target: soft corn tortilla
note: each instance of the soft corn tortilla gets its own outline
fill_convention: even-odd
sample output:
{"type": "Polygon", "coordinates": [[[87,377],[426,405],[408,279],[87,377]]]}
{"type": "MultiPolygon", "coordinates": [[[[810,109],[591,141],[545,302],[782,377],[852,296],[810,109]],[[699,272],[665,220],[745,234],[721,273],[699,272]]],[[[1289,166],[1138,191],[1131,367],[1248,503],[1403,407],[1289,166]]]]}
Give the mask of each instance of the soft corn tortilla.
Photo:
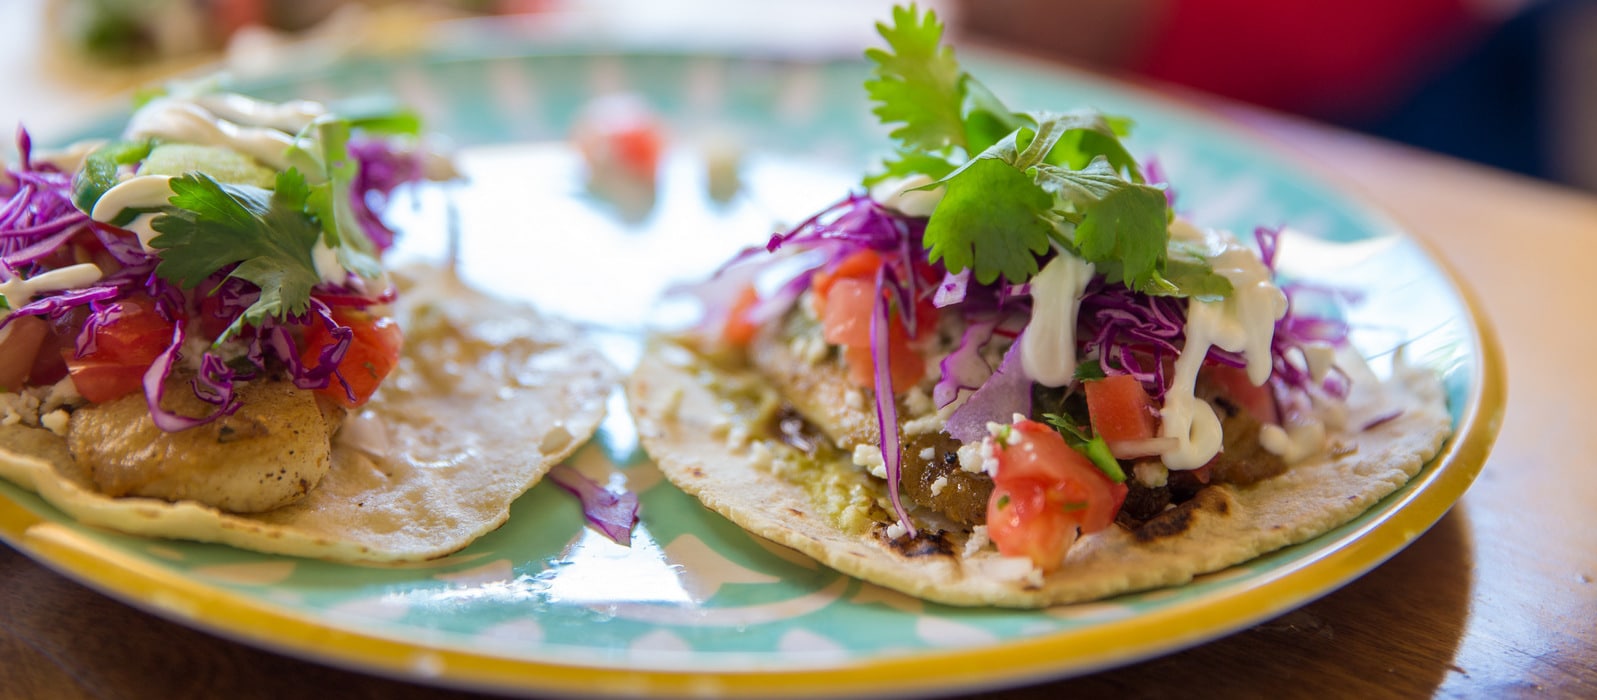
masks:
{"type": "Polygon", "coordinates": [[[1247,487],[1213,486],[1138,534],[1117,526],[1081,538],[1070,550],[1063,568],[1041,579],[1025,560],[1001,557],[990,545],[966,556],[963,535],[950,538],[951,552],[909,555],[888,544],[881,531],[851,532],[840,527],[834,514],[816,506],[803,486],[774,474],[768,466],[774,454],[793,449],[741,422],[739,408],[762,402],[749,396],[749,377],[715,366],[676,344],[654,343],[627,384],[642,443],[668,479],[712,509],[755,534],[796,549],[844,573],[921,598],[953,605],[1031,608],[1091,600],[1121,593],[1179,584],[1321,534],[1352,519],[1414,477],[1445,441],[1451,425],[1438,377],[1426,370],[1402,369],[1385,385],[1370,377],[1357,377],[1346,423],[1355,434],[1334,437],[1331,453],[1293,466],[1284,474],[1247,487]],[[1399,410],[1401,415],[1362,432],[1358,428],[1399,410]],[[730,397],[725,388],[734,386],[741,395],[730,397]]]}
{"type": "Polygon", "coordinates": [[[448,273],[432,273],[409,281],[396,311],[407,338],[402,361],[371,402],[347,419],[333,445],[333,467],[304,500],[257,515],[234,515],[192,502],[170,502],[146,498],[110,498],[94,491],[86,469],[72,460],[64,439],[49,431],[20,425],[0,426],[0,476],[38,493],[42,498],[80,522],[134,534],[221,543],[257,551],[349,562],[402,562],[447,556],[506,521],[511,503],[593,434],[604,414],[606,398],[616,381],[615,371],[568,323],[538,316],[531,308],[491,298],[469,289],[448,273]]]}

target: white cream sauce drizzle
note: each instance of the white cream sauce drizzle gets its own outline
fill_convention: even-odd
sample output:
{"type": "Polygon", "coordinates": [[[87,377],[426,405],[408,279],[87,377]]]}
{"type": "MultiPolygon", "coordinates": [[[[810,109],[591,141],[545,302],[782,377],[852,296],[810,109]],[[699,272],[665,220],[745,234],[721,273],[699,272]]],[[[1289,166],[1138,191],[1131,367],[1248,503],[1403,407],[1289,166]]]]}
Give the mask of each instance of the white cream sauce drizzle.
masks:
{"type": "MultiPolygon", "coordinates": [[[[133,115],[123,137],[130,139],[153,138],[169,142],[224,147],[283,171],[290,166],[288,152],[295,144],[309,148],[311,144],[298,142],[294,136],[327,112],[320,104],[306,101],[292,101],[280,104],[265,102],[234,94],[209,94],[190,97],[162,97],[148,103],[133,115]]],[[[100,222],[111,222],[128,209],[155,209],[166,205],[173,193],[170,187],[171,175],[135,175],[120,182],[99,198],[90,216],[100,222]]],[[[351,274],[338,262],[336,252],[320,238],[311,252],[316,271],[324,282],[346,284],[351,274]]],[[[156,214],[141,214],[123,227],[136,234],[145,250],[151,250],[150,241],[160,234],[151,227],[156,214]]]]}
{"type": "Polygon", "coordinates": [[[915,189],[930,184],[935,181],[927,175],[916,175],[905,178],[894,178],[882,181],[871,188],[870,195],[873,199],[908,216],[930,217],[943,196],[944,189],[921,190],[915,189]]]}
{"type": "Polygon", "coordinates": [[[48,271],[25,279],[20,276],[0,282],[0,296],[4,296],[7,305],[13,310],[28,303],[36,295],[47,292],[76,289],[89,286],[101,279],[104,273],[93,263],[80,263],[48,271]]]}
{"type": "MultiPolygon", "coordinates": [[[[126,209],[144,209],[164,206],[173,194],[169,184],[172,177],[164,175],[135,176],[119,183],[103,194],[94,206],[91,216],[95,221],[108,222],[113,221],[126,209]]],[[[150,251],[150,240],[159,234],[150,226],[155,214],[142,214],[123,227],[137,235],[143,248],[150,251]]]]}
{"type": "Polygon", "coordinates": [[[1218,453],[1221,445],[1221,424],[1210,405],[1194,397],[1197,374],[1211,346],[1244,354],[1249,381],[1261,386],[1270,376],[1272,365],[1270,351],[1275,323],[1287,312],[1287,298],[1272,282],[1270,272],[1255,254],[1226,232],[1203,231],[1179,218],[1170,227],[1172,238],[1202,244],[1215,272],[1229,279],[1234,292],[1219,302],[1207,302],[1194,299],[1189,302],[1185,344],[1175,364],[1173,376],[1161,413],[1161,436],[1176,438],[1179,446],[1160,455],[1169,469],[1188,470],[1202,467],[1218,453]]]}
{"type": "Polygon", "coordinates": [[[292,105],[310,103],[289,103],[281,108],[274,108],[243,98],[238,103],[212,102],[227,107],[224,112],[240,121],[224,118],[211,111],[196,98],[162,97],[147,103],[132,116],[123,136],[130,140],[152,138],[175,142],[227,148],[249,156],[280,171],[290,167],[289,150],[297,144],[295,136],[274,126],[279,123],[297,124],[296,132],[314,118],[305,108],[292,105]],[[248,102],[259,106],[250,107],[248,102]]]}
{"type": "Polygon", "coordinates": [[[1030,280],[1033,303],[1032,317],[1021,339],[1021,358],[1024,371],[1033,381],[1048,387],[1064,386],[1073,380],[1076,368],[1075,333],[1081,297],[1094,272],[1093,264],[1062,251],[1030,280]]]}

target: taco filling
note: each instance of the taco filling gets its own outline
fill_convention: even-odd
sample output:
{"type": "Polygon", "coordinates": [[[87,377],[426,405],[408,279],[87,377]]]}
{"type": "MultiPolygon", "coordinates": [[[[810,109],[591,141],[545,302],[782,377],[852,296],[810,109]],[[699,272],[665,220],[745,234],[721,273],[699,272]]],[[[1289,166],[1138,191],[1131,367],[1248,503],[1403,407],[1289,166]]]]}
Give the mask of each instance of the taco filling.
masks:
{"type": "Polygon", "coordinates": [[[391,193],[406,183],[456,177],[448,160],[421,147],[417,118],[399,110],[344,116],[312,102],[267,103],[236,94],[171,91],[138,108],[119,140],[82,144],[50,157],[34,153],[26,131],[19,134],[19,162],[0,182],[0,475],[36,491],[78,519],[134,532],[223,541],[253,548],[347,559],[425,558],[453,550],[502,521],[509,502],[593,432],[610,372],[569,327],[467,289],[443,272],[390,273],[380,262],[397,235],[380,216],[391,193]],[[542,440],[530,448],[510,443],[508,434],[542,440]]]}
{"type": "Polygon", "coordinates": [[[877,68],[866,87],[901,148],[861,190],[729,263],[715,278],[694,288],[710,311],[695,334],[655,343],[629,384],[645,445],[671,479],[735,521],[853,574],[928,598],[962,604],[1046,605],[1180,581],[1312,536],[1350,518],[1405,481],[1439,448],[1449,426],[1434,376],[1400,367],[1394,380],[1379,383],[1348,344],[1345,323],[1296,313],[1293,297],[1310,292],[1278,281],[1273,267],[1280,230],[1259,227],[1250,245],[1223,231],[1204,230],[1173,214],[1173,192],[1121,144],[1129,122],[1095,112],[1013,113],[956,64],[934,15],[899,8],[882,32],[889,48],[866,52],[877,68]]]}

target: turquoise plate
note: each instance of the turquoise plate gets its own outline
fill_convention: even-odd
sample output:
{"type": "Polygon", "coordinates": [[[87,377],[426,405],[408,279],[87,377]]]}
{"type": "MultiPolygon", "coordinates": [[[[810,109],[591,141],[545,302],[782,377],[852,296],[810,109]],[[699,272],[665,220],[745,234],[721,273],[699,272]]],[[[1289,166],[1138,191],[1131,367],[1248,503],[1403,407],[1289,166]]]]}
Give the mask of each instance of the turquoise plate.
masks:
{"type": "MultiPolygon", "coordinates": [[[[77,525],[29,493],[0,482],[0,536],[24,553],[117,598],[197,628],[301,657],[424,682],[538,694],[782,696],[943,694],[1085,673],[1194,645],[1300,606],[1376,566],[1427,529],[1459,498],[1481,468],[1505,399],[1500,353],[1472,298],[1428,253],[1379,214],[1216,118],[1125,88],[990,54],[975,54],[966,63],[1013,106],[1032,109],[1093,106],[1135,118],[1134,153],[1156,156],[1179,193],[1178,207],[1201,223],[1247,232],[1258,224],[1293,226],[1281,249],[1286,274],[1358,290],[1360,302],[1349,312],[1358,343],[1381,369],[1395,348],[1444,374],[1457,432],[1442,454],[1412,482],[1355,520],[1310,541],[1174,588],[1040,611],[961,609],[928,604],[849,578],[743,532],[670,486],[641,452],[619,393],[599,436],[571,460],[580,470],[641,494],[644,513],[630,549],[586,529],[576,502],[551,484],[535,487],[515,504],[507,525],[444,560],[403,568],[366,568],[252,553],[220,546],[128,537],[77,525]]],[[[392,95],[420,109],[432,130],[454,137],[468,182],[420,190],[394,207],[407,236],[401,256],[439,260],[452,210],[464,234],[460,260],[467,278],[499,293],[521,297],[590,325],[622,366],[632,362],[655,296],[671,281],[701,277],[731,253],[841,197],[888,144],[864,102],[860,61],[809,61],[745,54],[527,52],[526,48],[484,41],[470,49],[338,64],[335,68],[250,82],[238,87],[270,99],[392,95]],[[670,136],[661,186],[651,208],[627,208],[587,190],[580,160],[563,141],[574,116],[594,95],[616,91],[639,93],[657,110],[670,136]],[[740,152],[742,191],[723,203],[707,197],[705,153],[740,152]]],[[[118,121],[109,118],[77,135],[108,135],[118,121]]]]}

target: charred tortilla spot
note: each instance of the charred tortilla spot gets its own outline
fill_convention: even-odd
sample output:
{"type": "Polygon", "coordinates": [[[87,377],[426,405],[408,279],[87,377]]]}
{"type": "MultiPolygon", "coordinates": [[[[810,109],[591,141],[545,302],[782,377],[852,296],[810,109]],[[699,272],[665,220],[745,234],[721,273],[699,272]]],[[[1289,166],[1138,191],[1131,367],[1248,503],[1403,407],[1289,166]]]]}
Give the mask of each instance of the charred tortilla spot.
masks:
{"type": "Polygon", "coordinates": [[[1128,529],[1135,530],[1148,520],[1162,513],[1172,502],[1173,497],[1170,489],[1165,486],[1153,487],[1145,486],[1139,479],[1131,478],[1125,482],[1128,488],[1127,494],[1120,510],[1116,516],[1116,521],[1128,529]]]}
{"type": "Polygon", "coordinates": [[[1181,535],[1189,530],[1200,513],[1222,516],[1228,513],[1230,509],[1229,501],[1224,492],[1214,486],[1202,489],[1191,499],[1152,518],[1133,530],[1132,534],[1139,543],[1148,543],[1159,539],[1181,535]]]}
{"type": "Polygon", "coordinates": [[[689,471],[691,476],[700,479],[705,478],[705,475],[701,467],[693,466],[695,467],[691,467],[689,471]]]}
{"type": "Polygon", "coordinates": [[[913,558],[927,556],[952,556],[955,551],[944,532],[932,532],[923,528],[913,537],[906,535],[896,538],[887,537],[887,525],[878,523],[872,534],[890,549],[907,558],[913,558]]]}
{"type": "Polygon", "coordinates": [[[789,513],[795,517],[800,518],[806,517],[806,513],[798,509],[792,508],[791,507],[786,509],[789,513]]]}

